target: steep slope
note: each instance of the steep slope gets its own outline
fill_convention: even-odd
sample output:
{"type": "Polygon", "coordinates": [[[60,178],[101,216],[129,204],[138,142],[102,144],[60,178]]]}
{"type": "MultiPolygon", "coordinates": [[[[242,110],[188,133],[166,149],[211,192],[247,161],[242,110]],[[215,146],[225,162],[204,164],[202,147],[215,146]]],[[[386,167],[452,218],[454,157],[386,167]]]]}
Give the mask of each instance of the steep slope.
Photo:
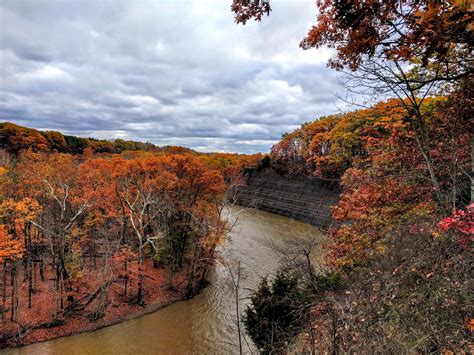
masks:
{"type": "Polygon", "coordinates": [[[314,225],[324,227],[329,225],[332,220],[331,218],[330,207],[336,204],[338,199],[337,191],[325,186],[318,180],[305,176],[300,176],[288,177],[281,175],[271,168],[266,168],[259,171],[252,171],[247,178],[247,185],[238,188],[236,195],[236,201],[240,206],[251,207],[281,215],[314,225]]]}

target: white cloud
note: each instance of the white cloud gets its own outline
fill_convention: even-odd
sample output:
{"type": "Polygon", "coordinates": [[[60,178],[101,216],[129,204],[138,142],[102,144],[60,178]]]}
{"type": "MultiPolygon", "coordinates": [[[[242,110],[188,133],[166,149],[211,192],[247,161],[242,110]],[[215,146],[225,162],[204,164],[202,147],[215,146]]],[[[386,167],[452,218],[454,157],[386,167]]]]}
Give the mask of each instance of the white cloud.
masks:
{"type": "Polygon", "coordinates": [[[34,71],[26,72],[21,72],[18,74],[19,80],[32,81],[73,81],[73,77],[66,71],[54,66],[50,65],[45,65],[34,71]]]}
{"type": "Polygon", "coordinates": [[[184,145],[203,151],[213,150],[247,152],[266,151],[287,131],[319,116],[337,111],[331,91],[336,91],[336,73],[324,65],[332,51],[326,49],[303,51],[297,46],[316,17],[314,0],[285,1],[272,0],[272,15],[259,23],[250,22],[245,26],[236,26],[230,8],[231,0],[163,1],[108,1],[40,2],[32,0],[0,2],[0,121],[7,120],[34,127],[60,130],[70,134],[108,138],[122,137],[156,143],[184,145]]]}

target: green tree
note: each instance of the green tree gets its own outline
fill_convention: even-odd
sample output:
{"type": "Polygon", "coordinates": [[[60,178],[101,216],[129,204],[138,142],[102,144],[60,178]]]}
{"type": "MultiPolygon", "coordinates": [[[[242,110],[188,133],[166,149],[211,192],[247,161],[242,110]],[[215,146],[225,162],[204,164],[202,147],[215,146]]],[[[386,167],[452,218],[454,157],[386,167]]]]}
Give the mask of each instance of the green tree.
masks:
{"type": "Polygon", "coordinates": [[[251,297],[251,305],[245,310],[243,318],[243,323],[247,332],[255,344],[263,354],[283,352],[288,346],[291,341],[298,335],[305,323],[309,309],[307,300],[304,294],[298,286],[297,278],[293,275],[287,272],[279,270],[272,284],[270,285],[267,278],[264,278],[255,292],[251,297]]]}

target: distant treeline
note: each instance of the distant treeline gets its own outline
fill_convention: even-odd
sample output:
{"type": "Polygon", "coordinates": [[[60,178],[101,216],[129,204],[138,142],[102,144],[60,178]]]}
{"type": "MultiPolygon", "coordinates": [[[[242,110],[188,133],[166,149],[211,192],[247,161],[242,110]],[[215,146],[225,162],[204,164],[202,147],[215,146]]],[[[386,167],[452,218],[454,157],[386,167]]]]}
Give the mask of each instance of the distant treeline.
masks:
{"type": "Polygon", "coordinates": [[[13,154],[18,154],[21,150],[30,149],[36,152],[54,152],[74,154],[82,154],[86,148],[90,148],[97,153],[120,153],[127,150],[132,151],[160,152],[173,153],[196,153],[191,149],[178,146],[168,146],[160,147],[148,142],[127,141],[122,139],[107,140],[103,140],[92,138],[84,138],[75,136],[65,135],[57,131],[42,131],[17,125],[9,122],[0,123],[0,147],[13,154]]]}

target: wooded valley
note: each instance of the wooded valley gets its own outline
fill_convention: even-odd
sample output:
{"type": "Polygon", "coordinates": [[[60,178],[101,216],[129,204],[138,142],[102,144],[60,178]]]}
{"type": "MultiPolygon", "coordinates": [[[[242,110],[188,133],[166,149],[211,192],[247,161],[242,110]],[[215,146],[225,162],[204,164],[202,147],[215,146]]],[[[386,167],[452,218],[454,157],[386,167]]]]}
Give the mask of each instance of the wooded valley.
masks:
{"type": "MultiPolygon", "coordinates": [[[[232,0],[225,11],[239,25],[247,25],[234,37],[216,25],[223,18],[218,11],[207,16],[217,4],[194,3],[192,14],[183,15],[183,24],[194,16],[214,22],[216,38],[233,41],[214,62],[219,41],[202,49],[196,39],[211,39],[203,24],[187,30],[173,28],[171,41],[157,40],[139,55],[123,54],[122,67],[110,77],[122,79],[115,89],[104,89],[99,98],[57,101],[55,108],[70,103],[82,132],[112,132],[111,140],[83,137],[20,126],[17,122],[33,122],[17,115],[26,100],[18,94],[5,95],[4,123],[0,123],[0,347],[14,347],[104,327],[157,310],[176,301],[193,298],[212,280],[227,277],[230,293],[214,289],[215,296],[229,298],[212,304],[208,313],[220,313],[208,327],[220,333],[224,323],[235,339],[207,337],[199,350],[244,352],[268,354],[318,353],[471,353],[474,345],[474,288],[472,246],[474,241],[473,122],[473,3],[460,0],[391,0],[315,1],[313,23],[299,44],[301,49],[328,59],[327,66],[335,71],[334,78],[309,77],[310,70],[322,70],[319,61],[284,50],[273,52],[266,46],[282,48],[285,41],[293,43],[296,30],[271,33],[285,20],[285,4],[266,0],[232,0]],[[232,228],[238,223],[229,219],[229,206],[237,203],[242,192],[238,214],[245,210],[253,234],[259,234],[255,207],[316,225],[311,239],[303,238],[290,227],[281,234],[278,226],[297,226],[284,219],[278,221],[260,216],[263,225],[275,234],[257,246],[276,259],[273,272],[257,276],[258,286],[249,290],[244,280],[264,266],[252,246],[256,235],[239,234],[240,244],[229,243],[232,228]],[[311,91],[328,90],[337,78],[339,91],[334,93],[340,113],[327,114],[327,97],[311,91]],[[230,260],[237,244],[254,269],[245,269],[241,260],[230,260]],[[324,114],[308,120],[306,104],[312,111],[315,99],[324,114]],[[136,136],[164,142],[164,146],[124,139],[136,136]],[[182,37],[189,37],[194,46],[190,54],[183,52],[182,37]],[[204,53],[200,74],[190,59],[204,53]],[[255,154],[221,153],[225,150],[255,153],[264,146],[271,150],[255,154]],[[132,57],[140,63],[136,73],[128,74],[132,57]],[[98,112],[90,121],[82,111],[94,107],[98,112]],[[238,39],[253,40],[256,33],[265,35],[247,46],[238,39]],[[169,87],[153,92],[162,79],[169,87]],[[193,149],[167,143],[186,142],[193,149]],[[169,50],[178,41],[179,55],[169,50]]],[[[52,64],[37,71],[13,75],[11,87],[23,90],[34,77],[46,86],[37,101],[50,99],[49,80],[66,82],[64,92],[79,84],[66,70],[84,70],[85,64],[56,67],[52,64]]],[[[141,26],[150,17],[144,16],[131,22],[139,35],[111,48],[112,57],[99,64],[101,71],[112,64],[114,56],[133,47],[146,32],[141,26]]],[[[45,106],[35,127],[58,127],[63,122],[45,106]]],[[[8,60],[26,57],[29,64],[47,60],[31,54],[25,44],[18,55],[8,52],[8,60]]],[[[192,342],[204,337],[190,321],[183,333],[192,342]]],[[[103,35],[86,26],[92,44],[103,35]]],[[[184,9],[170,8],[178,19],[184,9]]]]}

